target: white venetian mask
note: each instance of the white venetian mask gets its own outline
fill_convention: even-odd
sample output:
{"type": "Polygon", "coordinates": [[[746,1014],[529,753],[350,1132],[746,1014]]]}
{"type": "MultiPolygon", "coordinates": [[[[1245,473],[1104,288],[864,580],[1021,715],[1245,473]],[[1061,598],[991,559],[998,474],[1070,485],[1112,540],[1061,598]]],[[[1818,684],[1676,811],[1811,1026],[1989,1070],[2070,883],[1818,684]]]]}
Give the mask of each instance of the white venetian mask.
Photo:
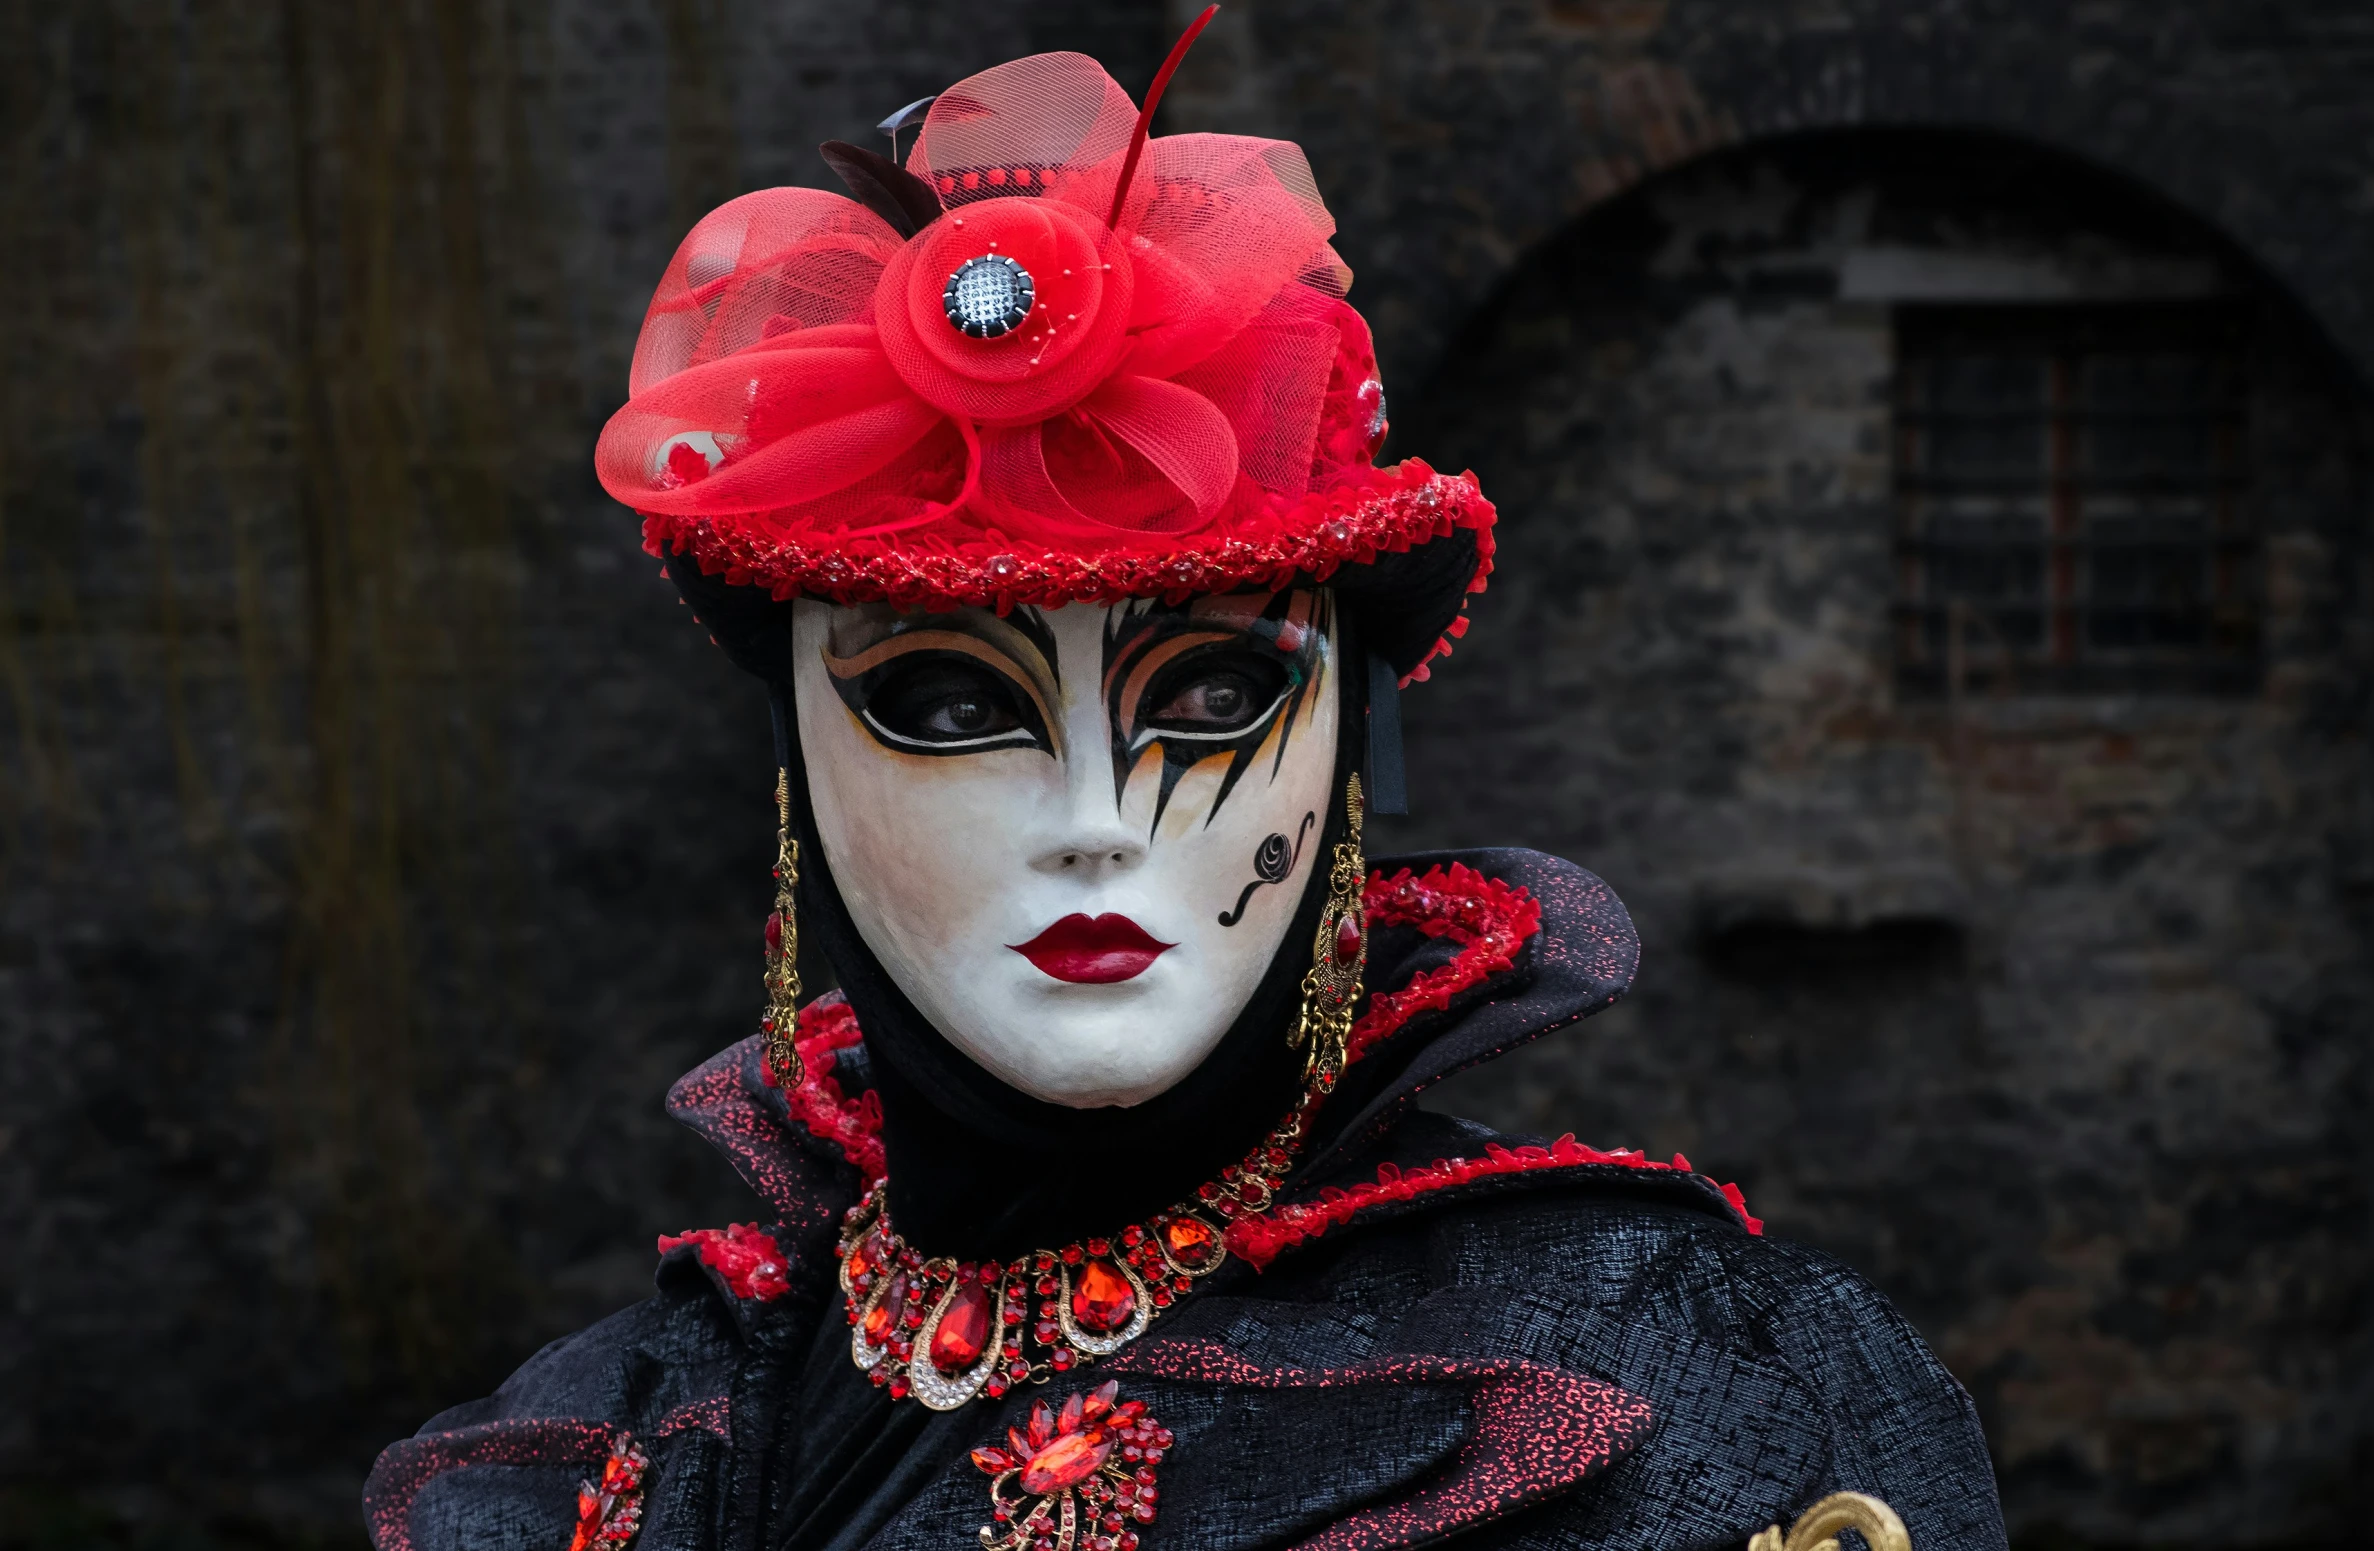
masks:
{"type": "Polygon", "coordinates": [[[1150,602],[928,614],[800,600],[795,609],[797,718],[816,825],[837,884],[862,938],[920,1012],[959,1049],[1014,1089],[1075,1108],[1135,1105],[1169,1089],[1205,1059],[1247,1004],[1280,945],[1320,851],[1339,737],[1331,595],[1309,590],[1202,597],[1176,607],[1150,602]]]}

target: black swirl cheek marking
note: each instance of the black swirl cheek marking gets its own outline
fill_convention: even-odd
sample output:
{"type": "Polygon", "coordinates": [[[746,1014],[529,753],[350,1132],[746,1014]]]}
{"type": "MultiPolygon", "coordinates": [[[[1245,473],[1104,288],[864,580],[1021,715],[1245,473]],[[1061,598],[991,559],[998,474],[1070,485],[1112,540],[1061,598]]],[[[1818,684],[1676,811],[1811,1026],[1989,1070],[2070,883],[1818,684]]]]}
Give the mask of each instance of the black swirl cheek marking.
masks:
{"type": "Polygon", "coordinates": [[[1273,833],[1264,840],[1256,855],[1255,870],[1261,880],[1274,883],[1282,881],[1290,870],[1292,854],[1283,833],[1273,833]]]}
{"type": "Polygon", "coordinates": [[[1284,833],[1273,833],[1266,837],[1257,849],[1254,865],[1255,878],[1245,886],[1232,910],[1223,912],[1216,918],[1223,928],[1232,927],[1243,918],[1251,896],[1260,886],[1284,882],[1290,875],[1298,860],[1303,841],[1315,819],[1315,812],[1307,812],[1290,849],[1284,833]]]}

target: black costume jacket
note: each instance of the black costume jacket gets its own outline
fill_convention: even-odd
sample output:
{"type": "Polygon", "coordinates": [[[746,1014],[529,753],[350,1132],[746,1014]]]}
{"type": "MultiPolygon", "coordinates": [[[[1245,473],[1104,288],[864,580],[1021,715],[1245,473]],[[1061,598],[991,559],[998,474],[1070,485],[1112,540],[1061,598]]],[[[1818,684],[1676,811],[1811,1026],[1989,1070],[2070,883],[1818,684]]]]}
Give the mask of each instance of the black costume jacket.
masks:
{"type": "MultiPolygon", "coordinates": [[[[540,1351],[490,1398],[450,1410],[383,1454],[365,1496],[378,1551],[565,1551],[579,1522],[579,1486],[629,1434],[646,1459],[633,1551],[967,1550],[990,1518],[989,1477],[968,1457],[1052,1402],[1113,1380],[1173,1434],[1143,1551],[1247,1551],[1259,1547],[1713,1548],[1729,1551],[1837,1489],[1870,1493],[1896,1508],[1920,1551],[2003,1546],[1993,1473],[1970,1401],[1886,1300],[1840,1263],[1760,1234],[1735,1195],[1688,1171],[1570,1147],[1541,1152],[1414,1104],[1431,1083],[1607,1005],[1628,984],[1638,949],[1622,905],[1590,874],[1534,852],[1496,851],[1401,859],[1421,869],[1456,860],[1531,891],[1543,921],[1509,968],[1406,1023],[1344,1077],[1283,1200],[1332,1204],[1321,1230],[1289,1235],[1262,1269],[1235,1258],[1113,1358],[941,1414],[855,1379],[832,1246],[860,1176],[763,1082],[754,1038],[679,1082],[670,1108],[729,1156],[768,1205],[788,1275],[756,1288],[680,1245],[662,1258],[657,1297],[540,1351]]],[[[1385,924],[1372,935],[1370,985],[1390,989],[1452,960],[1455,942],[1385,924]]],[[[864,1050],[839,1052],[842,1081],[865,1087],[864,1050]]]]}

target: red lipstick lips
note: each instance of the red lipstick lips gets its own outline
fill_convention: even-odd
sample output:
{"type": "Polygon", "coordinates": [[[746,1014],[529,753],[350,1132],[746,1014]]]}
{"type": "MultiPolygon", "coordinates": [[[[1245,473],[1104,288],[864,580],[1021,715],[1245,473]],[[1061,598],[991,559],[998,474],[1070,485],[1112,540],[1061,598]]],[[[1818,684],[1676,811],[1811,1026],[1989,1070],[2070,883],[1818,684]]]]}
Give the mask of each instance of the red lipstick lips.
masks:
{"type": "Polygon", "coordinates": [[[1093,918],[1076,913],[1060,919],[1027,944],[1010,945],[1051,978],[1073,983],[1107,984],[1133,979],[1173,945],[1155,940],[1125,914],[1105,914],[1093,918]]]}

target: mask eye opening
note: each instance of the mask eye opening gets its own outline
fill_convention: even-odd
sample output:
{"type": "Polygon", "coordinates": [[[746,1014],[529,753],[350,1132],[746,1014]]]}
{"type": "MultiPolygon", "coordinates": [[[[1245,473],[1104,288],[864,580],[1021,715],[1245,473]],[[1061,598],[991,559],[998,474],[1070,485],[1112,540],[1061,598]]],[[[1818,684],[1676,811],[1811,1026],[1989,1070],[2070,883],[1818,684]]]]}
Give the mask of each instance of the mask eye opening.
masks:
{"type": "Polygon", "coordinates": [[[922,648],[894,655],[846,678],[836,674],[833,683],[843,702],[876,741],[895,751],[931,755],[953,755],[1032,747],[1054,752],[1036,697],[999,664],[969,652],[922,648]]]}
{"type": "Polygon", "coordinates": [[[1300,686],[1300,674],[1295,664],[1280,659],[1267,642],[1248,636],[1195,649],[1166,666],[1151,680],[1140,697],[1135,719],[1139,729],[1130,746],[1133,753],[1158,740],[1221,745],[1259,735],[1300,686]],[[1244,703],[1259,709],[1200,727],[1164,713],[1199,691],[1244,695],[1244,703]]]}

